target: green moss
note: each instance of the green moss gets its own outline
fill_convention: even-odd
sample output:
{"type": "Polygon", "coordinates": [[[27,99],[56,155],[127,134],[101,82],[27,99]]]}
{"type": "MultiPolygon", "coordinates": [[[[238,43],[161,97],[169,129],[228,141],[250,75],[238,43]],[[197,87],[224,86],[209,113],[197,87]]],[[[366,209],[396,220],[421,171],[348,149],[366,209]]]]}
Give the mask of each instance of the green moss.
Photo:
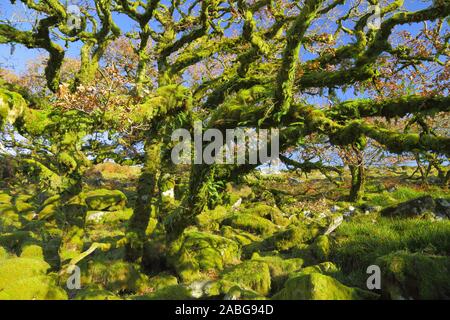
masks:
{"type": "Polygon", "coordinates": [[[112,211],[122,210],[125,207],[127,200],[126,196],[121,191],[117,190],[97,189],[97,190],[86,193],[85,198],[86,203],[90,210],[94,210],[101,211],[105,210],[112,211]]]}
{"type": "Polygon", "coordinates": [[[150,236],[156,229],[158,222],[159,221],[155,218],[149,218],[149,222],[146,229],[145,234],[148,236],[150,236]]]}
{"type": "Polygon", "coordinates": [[[76,170],[78,166],[78,165],[75,159],[67,152],[60,152],[57,158],[59,163],[66,169],[68,173],[70,173],[76,170]]]}
{"type": "Polygon", "coordinates": [[[109,291],[98,288],[92,287],[94,288],[82,288],[81,290],[77,290],[77,293],[73,299],[76,300],[121,300],[121,298],[109,291]]]}
{"type": "Polygon", "coordinates": [[[330,252],[330,242],[328,237],[324,235],[321,235],[316,238],[311,246],[312,253],[313,253],[316,258],[322,261],[327,260],[329,256],[330,252]]]}
{"type": "Polygon", "coordinates": [[[430,299],[448,299],[450,296],[450,257],[446,256],[439,256],[420,253],[411,253],[404,251],[397,251],[385,256],[378,258],[375,263],[379,266],[382,272],[382,293],[386,298],[395,299],[413,299],[417,300],[430,299]]]}
{"type": "Polygon", "coordinates": [[[0,128],[6,123],[14,124],[16,120],[22,116],[25,109],[27,105],[23,97],[18,93],[7,90],[0,88],[0,128]]]}
{"type": "Polygon", "coordinates": [[[22,161],[25,172],[37,180],[38,179],[41,184],[43,184],[51,190],[56,192],[60,192],[66,190],[70,187],[70,180],[63,176],[58,175],[40,162],[34,159],[30,158],[30,159],[27,158],[22,161]]]}
{"type": "Polygon", "coordinates": [[[259,216],[246,213],[237,213],[226,219],[223,222],[224,225],[228,225],[234,228],[237,228],[246,231],[261,235],[270,235],[276,231],[276,227],[271,221],[266,219],[259,216]]]}
{"type": "Polygon", "coordinates": [[[26,108],[23,113],[23,117],[21,120],[22,125],[22,129],[29,133],[33,135],[39,135],[43,133],[48,126],[52,124],[52,120],[49,116],[49,111],[30,109],[31,108],[26,108]]]}
{"type": "Polygon", "coordinates": [[[161,289],[165,287],[178,285],[178,279],[174,276],[169,274],[163,273],[162,273],[149,279],[148,283],[148,287],[155,291],[161,289]]]}
{"type": "Polygon", "coordinates": [[[21,223],[20,218],[16,211],[15,207],[7,204],[0,204],[0,232],[4,233],[11,232],[21,228],[22,224],[21,223]]]}
{"type": "Polygon", "coordinates": [[[379,296],[375,294],[361,290],[362,289],[348,287],[331,277],[318,273],[311,273],[293,277],[287,280],[284,288],[272,298],[276,300],[350,300],[375,299],[379,296]]]}
{"type": "Polygon", "coordinates": [[[12,197],[8,194],[4,193],[0,193],[0,204],[11,204],[12,197]]]}
{"type": "Polygon", "coordinates": [[[0,233],[0,246],[2,246],[6,248],[10,251],[15,251],[15,250],[20,248],[26,241],[32,240],[33,236],[31,232],[25,231],[15,231],[17,232],[5,233],[0,233]]]}
{"type": "Polygon", "coordinates": [[[226,271],[222,275],[222,279],[226,281],[233,282],[239,284],[241,287],[252,290],[262,295],[266,295],[269,293],[271,284],[271,277],[269,267],[267,263],[261,261],[253,260],[249,260],[237,265],[226,271]]]}
{"type": "Polygon", "coordinates": [[[252,189],[248,186],[244,186],[240,187],[232,185],[231,183],[227,183],[226,188],[226,201],[229,205],[233,205],[234,204],[240,199],[250,199],[254,197],[254,194],[252,189]]]}
{"type": "Polygon", "coordinates": [[[259,293],[252,290],[245,289],[237,285],[235,285],[228,290],[225,296],[225,298],[232,300],[266,300],[267,298],[259,293]]]}
{"type": "Polygon", "coordinates": [[[275,195],[274,197],[273,193],[267,190],[264,190],[259,196],[259,200],[265,203],[266,205],[271,206],[275,206],[276,204],[275,195]]]}
{"type": "Polygon", "coordinates": [[[190,289],[185,286],[181,285],[172,285],[170,286],[164,287],[156,291],[149,294],[138,296],[131,297],[131,299],[136,300],[189,300],[193,299],[190,289]]]}
{"type": "Polygon", "coordinates": [[[4,292],[7,288],[20,280],[33,277],[44,276],[50,268],[50,265],[44,261],[40,260],[33,259],[27,258],[12,258],[10,259],[0,260],[0,292],[4,292]]]}
{"type": "Polygon", "coordinates": [[[1,260],[5,259],[9,257],[8,251],[4,248],[0,246],[0,260],[1,260]]]}
{"type": "Polygon", "coordinates": [[[75,226],[71,226],[66,232],[63,237],[61,245],[58,252],[60,257],[61,261],[67,261],[72,259],[78,256],[83,250],[84,242],[83,237],[84,239],[84,230],[81,228],[75,226]]]}
{"type": "Polygon", "coordinates": [[[265,239],[259,243],[253,243],[243,248],[245,253],[252,253],[256,251],[270,251],[274,250],[281,251],[287,251],[293,248],[301,245],[310,241],[319,234],[320,229],[314,225],[295,225],[289,226],[286,230],[280,231],[265,239]]]}
{"type": "Polygon", "coordinates": [[[57,210],[60,205],[60,195],[55,195],[48,198],[43,202],[38,211],[39,219],[44,219],[52,217],[55,215],[57,210]]]}
{"type": "Polygon", "coordinates": [[[25,244],[22,248],[20,257],[23,258],[29,258],[33,259],[44,260],[44,254],[43,249],[41,246],[34,244],[25,244]]]}
{"type": "Polygon", "coordinates": [[[193,230],[186,230],[177,241],[172,243],[169,251],[170,261],[181,278],[185,282],[191,282],[195,280],[207,277],[204,273],[213,271],[222,270],[226,265],[236,263],[240,257],[240,251],[237,243],[224,237],[204,232],[200,232],[193,230]]]}
{"type": "Polygon", "coordinates": [[[162,116],[174,109],[179,108],[183,108],[191,104],[191,94],[189,89],[180,85],[173,84],[164,86],[158,88],[155,93],[147,98],[146,101],[141,104],[135,106],[132,115],[132,120],[138,123],[142,123],[142,121],[149,121],[158,116],[162,116]]]}
{"type": "Polygon", "coordinates": [[[17,212],[14,206],[10,204],[0,204],[0,214],[5,215],[12,213],[17,213],[17,212]]]}
{"type": "Polygon", "coordinates": [[[220,230],[222,235],[223,236],[236,242],[241,246],[249,245],[250,244],[254,242],[258,242],[262,240],[259,236],[237,229],[235,229],[229,226],[222,226],[220,230]]]}
{"type": "Polygon", "coordinates": [[[306,267],[297,272],[290,275],[289,277],[295,277],[301,275],[311,274],[314,273],[318,273],[330,276],[334,276],[338,274],[339,270],[336,265],[331,262],[324,262],[319,264],[306,267]]]}
{"type": "Polygon", "coordinates": [[[40,220],[45,220],[50,219],[54,217],[58,214],[58,211],[59,207],[57,203],[53,203],[46,205],[39,211],[38,215],[40,220]]]}
{"type": "Polygon", "coordinates": [[[87,220],[94,224],[101,224],[115,226],[121,226],[125,222],[129,220],[133,214],[133,208],[127,208],[127,209],[115,211],[110,211],[106,212],[102,211],[87,211],[86,216],[87,220]]]}
{"type": "Polygon", "coordinates": [[[87,270],[82,277],[82,283],[86,283],[100,286],[102,288],[110,291],[114,293],[127,292],[145,292],[148,288],[148,278],[145,274],[141,273],[138,265],[122,261],[89,261],[87,270]]]}
{"type": "Polygon", "coordinates": [[[30,203],[29,203],[32,198],[32,196],[28,195],[18,195],[20,196],[16,197],[14,202],[16,210],[20,213],[24,213],[30,211],[34,209],[34,206],[30,203]]]}
{"type": "Polygon", "coordinates": [[[274,224],[278,225],[285,226],[289,224],[289,219],[285,218],[282,213],[278,208],[261,203],[254,206],[250,208],[243,210],[243,213],[254,215],[265,218],[271,220],[274,224]]]}
{"type": "Polygon", "coordinates": [[[67,300],[68,298],[66,292],[61,288],[57,286],[56,276],[32,276],[34,277],[20,278],[16,279],[15,281],[4,287],[0,291],[0,300],[11,300],[9,299],[18,300],[67,300]]]}
{"type": "Polygon", "coordinates": [[[227,216],[227,209],[222,206],[218,206],[212,210],[206,210],[200,214],[195,217],[196,224],[203,230],[217,230],[219,227],[219,222],[227,216]]]}
{"type": "Polygon", "coordinates": [[[202,289],[205,294],[209,297],[214,297],[225,296],[232,287],[238,286],[236,283],[228,281],[221,279],[214,281],[210,281],[204,285],[202,289]]]}
{"type": "Polygon", "coordinates": [[[304,263],[303,259],[299,258],[285,258],[278,256],[261,256],[257,253],[253,253],[251,260],[261,261],[267,264],[269,268],[271,277],[271,282],[272,292],[275,292],[281,289],[285,281],[288,277],[288,275],[296,271],[300,270],[304,263]]]}

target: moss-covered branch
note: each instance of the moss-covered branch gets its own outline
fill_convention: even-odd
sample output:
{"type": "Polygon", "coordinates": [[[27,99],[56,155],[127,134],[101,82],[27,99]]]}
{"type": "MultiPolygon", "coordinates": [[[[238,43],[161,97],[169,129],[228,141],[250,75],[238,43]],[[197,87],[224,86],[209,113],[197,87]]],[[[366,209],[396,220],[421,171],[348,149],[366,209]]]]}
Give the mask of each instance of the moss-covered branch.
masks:
{"type": "Polygon", "coordinates": [[[301,12],[287,32],[286,39],[286,46],[283,53],[283,58],[281,66],[278,72],[275,95],[275,101],[276,105],[275,112],[277,115],[278,119],[284,114],[286,113],[292,101],[293,92],[292,91],[294,85],[297,63],[298,65],[300,46],[304,36],[308,28],[316,16],[320,7],[324,1],[310,0],[306,0],[301,12]]]}
{"type": "Polygon", "coordinates": [[[411,114],[415,114],[419,113],[431,115],[438,112],[450,112],[450,97],[444,96],[429,96],[410,95],[402,97],[382,100],[364,99],[347,101],[332,107],[326,114],[336,120],[353,119],[381,116],[386,118],[401,117],[411,114]]]}
{"type": "Polygon", "coordinates": [[[0,43],[17,43],[22,44],[28,48],[40,48],[44,49],[49,53],[49,57],[45,71],[48,88],[54,92],[58,91],[60,79],[60,68],[61,68],[65,53],[61,46],[51,40],[50,35],[50,28],[60,23],[59,18],[52,16],[40,20],[35,31],[22,31],[6,24],[0,24],[0,43]]]}

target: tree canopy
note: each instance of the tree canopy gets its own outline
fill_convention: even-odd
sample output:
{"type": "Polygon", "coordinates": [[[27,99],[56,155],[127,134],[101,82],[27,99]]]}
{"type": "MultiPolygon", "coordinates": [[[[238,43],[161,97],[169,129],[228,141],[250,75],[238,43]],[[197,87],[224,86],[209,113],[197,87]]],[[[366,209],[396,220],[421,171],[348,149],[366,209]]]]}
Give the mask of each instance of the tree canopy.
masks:
{"type": "Polygon", "coordinates": [[[396,155],[423,161],[438,171],[441,185],[449,184],[450,172],[444,167],[450,153],[449,123],[450,27],[450,2],[445,0],[426,1],[411,5],[402,0],[306,0],[298,1],[276,0],[170,0],[83,0],[71,2],[56,0],[10,0],[9,10],[20,5],[30,13],[28,21],[17,21],[5,14],[0,15],[0,48],[20,46],[39,50],[44,56],[34,61],[19,76],[5,68],[0,69],[0,146],[14,154],[24,180],[37,185],[47,197],[58,197],[55,203],[63,213],[59,219],[65,235],[59,249],[61,262],[67,263],[81,254],[85,212],[80,207],[84,173],[94,165],[110,160],[120,164],[139,165],[142,169],[132,215],[124,240],[128,261],[140,261],[144,254],[148,224],[155,210],[159,235],[168,241],[175,239],[207,209],[213,209],[226,191],[226,182],[239,180],[263,164],[208,164],[176,165],[171,160],[172,132],[182,127],[193,133],[195,121],[202,121],[204,129],[217,129],[224,133],[228,129],[244,127],[255,129],[278,128],[280,133],[280,160],[289,169],[305,172],[319,171],[335,182],[343,170],[327,160],[327,151],[336,150],[351,173],[350,201],[359,201],[364,193],[365,165],[376,156],[388,157],[396,155]],[[187,185],[177,203],[163,201],[164,195],[180,170],[189,172],[187,185]]]}

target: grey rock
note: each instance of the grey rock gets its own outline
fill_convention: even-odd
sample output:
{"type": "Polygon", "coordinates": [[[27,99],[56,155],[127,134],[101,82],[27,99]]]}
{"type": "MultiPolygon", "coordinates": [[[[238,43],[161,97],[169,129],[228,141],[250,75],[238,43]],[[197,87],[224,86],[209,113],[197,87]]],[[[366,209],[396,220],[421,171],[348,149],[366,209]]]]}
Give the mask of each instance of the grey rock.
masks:
{"type": "Polygon", "coordinates": [[[341,208],[339,206],[335,205],[332,207],[331,206],[331,210],[330,208],[331,212],[333,212],[334,213],[340,210],[341,208]]]}
{"type": "Polygon", "coordinates": [[[365,204],[364,204],[360,206],[361,211],[362,211],[366,214],[374,212],[378,212],[382,210],[382,207],[380,206],[372,206],[365,204]]]}
{"type": "Polygon", "coordinates": [[[301,180],[291,177],[289,177],[288,180],[290,184],[295,185],[301,184],[302,182],[301,180]]]}
{"type": "Polygon", "coordinates": [[[311,216],[311,211],[310,210],[307,210],[303,211],[303,213],[304,217],[308,217],[311,216]]]}
{"type": "Polygon", "coordinates": [[[450,202],[445,199],[439,198],[437,199],[435,199],[436,209],[435,207],[436,213],[440,216],[444,216],[448,218],[450,218],[450,202]]]}
{"type": "Polygon", "coordinates": [[[384,209],[380,212],[382,216],[398,217],[415,217],[421,215],[426,212],[435,212],[436,207],[436,203],[432,197],[427,195],[401,203],[396,206],[392,206],[384,209]]]}
{"type": "Polygon", "coordinates": [[[109,213],[110,212],[101,211],[97,211],[87,216],[86,220],[89,221],[99,222],[105,215],[109,213]]]}
{"type": "Polygon", "coordinates": [[[341,216],[336,217],[331,223],[327,229],[324,234],[327,235],[329,235],[331,233],[341,225],[343,221],[343,216],[339,215],[341,216]]]}
{"type": "Polygon", "coordinates": [[[242,198],[240,198],[232,205],[231,209],[234,211],[238,210],[242,202],[242,198]]]}

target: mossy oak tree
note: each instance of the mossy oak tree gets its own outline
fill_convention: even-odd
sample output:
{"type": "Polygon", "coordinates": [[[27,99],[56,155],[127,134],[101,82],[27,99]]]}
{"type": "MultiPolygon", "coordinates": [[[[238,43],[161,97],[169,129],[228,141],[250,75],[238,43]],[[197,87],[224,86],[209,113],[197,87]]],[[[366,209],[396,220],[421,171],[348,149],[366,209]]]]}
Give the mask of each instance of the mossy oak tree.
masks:
{"type": "MultiPolygon", "coordinates": [[[[3,77],[0,92],[0,123],[6,135],[20,133],[28,142],[7,139],[8,147],[18,149],[24,167],[47,189],[60,196],[61,210],[68,210],[61,221],[67,235],[74,234],[82,241],[83,211],[71,210],[80,196],[82,173],[89,165],[111,159],[121,163],[142,164],[142,174],[137,186],[137,197],[126,237],[128,259],[135,261],[142,259],[147,227],[153,209],[156,214],[159,234],[169,239],[177,237],[211,203],[210,196],[223,191],[226,182],[255,169],[256,165],[190,165],[190,183],[177,207],[162,201],[163,179],[176,170],[170,158],[171,132],[179,127],[191,129],[195,120],[203,120],[206,127],[223,131],[241,126],[256,128],[280,128],[280,157],[288,166],[309,172],[313,170],[329,173],[342,171],[310,157],[303,162],[291,159],[287,154],[311,144],[341,148],[348,151],[347,158],[351,173],[351,200],[358,200],[363,194],[365,174],[364,149],[371,148],[397,154],[413,154],[429,157],[431,166],[438,166],[450,155],[450,140],[437,119],[448,116],[450,101],[448,97],[449,53],[448,21],[450,1],[429,1],[419,9],[411,10],[403,0],[378,1],[310,0],[297,1],[275,0],[234,1],[222,0],[177,0],[171,1],[93,0],[79,2],[81,23],[75,28],[67,28],[68,12],[64,0],[10,0],[22,3],[31,10],[40,13],[28,29],[3,19],[0,23],[0,44],[20,44],[31,49],[41,48],[49,54],[44,71],[48,90],[33,91],[10,77],[3,77]],[[79,49],[77,69],[73,77],[62,77],[68,48],[79,49]],[[368,22],[373,16],[368,6],[380,6],[380,28],[368,28],[368,22]],[[405,30],[409,26],[416,26],[415,37],[405,30]]],[[[448,181],[449,173],[441,172],[442,181],[448,181]]]]}

